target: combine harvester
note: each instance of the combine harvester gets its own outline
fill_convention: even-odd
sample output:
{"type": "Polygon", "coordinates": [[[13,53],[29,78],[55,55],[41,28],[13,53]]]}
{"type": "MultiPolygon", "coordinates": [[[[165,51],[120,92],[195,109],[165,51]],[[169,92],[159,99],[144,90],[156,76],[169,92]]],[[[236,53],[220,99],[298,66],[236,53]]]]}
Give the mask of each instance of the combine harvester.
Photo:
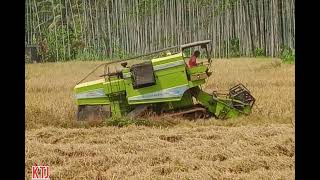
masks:
{"type": "Polygon", "coordinates": [[[121,117],[125,116],[133,118],[145,115],[152,114],[163,116],[183,116],[195,118],[205,118],[214,116],[219,119],[233,118],[243,114],[244,115],[250,114],[255,100],[248,90],[241,83],[229,89],[229,93],[224,95],[216,93],[210,94],[202,90],[201,85],[205,84],[207,79],[212,73],[210,72],[211,62],[208,46],[211,41],[207,40],[168,48],[133,58],[110,62],[102,64],[97,67],[76,85],[74,89],[78,109],[77,116],[78,120],[86,120],[94,118],[100,118],[121,117]],[[198,63],[197,66],[190,68],[185,61],[188,59],[183,52],[191,48],[198,48],[205,52],[207,58],[207,62],[198,63]],[[155,58],[148,61],[132,65],[131,67],[127,67],[127,61],[149,55],[167,51],[176,48],[180,50],[176,53],[168,54],[165,57],[155,58]],[[99,80],[80,83],[101,66],[104,66],[104,73],[99,80]],[[122,69],[111,73],[110,70],[110,64],[118,65],[122,69]]]}

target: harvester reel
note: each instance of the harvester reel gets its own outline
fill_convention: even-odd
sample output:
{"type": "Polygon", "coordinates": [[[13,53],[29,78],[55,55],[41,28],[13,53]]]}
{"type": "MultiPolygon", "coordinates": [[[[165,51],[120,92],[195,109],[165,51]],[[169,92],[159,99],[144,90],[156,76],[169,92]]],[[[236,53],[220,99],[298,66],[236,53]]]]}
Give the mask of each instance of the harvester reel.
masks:
{"type": "MultiPolygon", "coordinates": [[[[252,108],[255,102],[255,99],[251,94],[249,90],[242,84],[239,84],[235,86],[231,88],[230,87],[229,94],[230,98],[233,99],[238,100],[244,103],[249,104],[252,108]]],[[[241,104],[234,102],[233,101],[233,106],[238,109],[241,110],[242,110],[243,106],[241,104]]]]}

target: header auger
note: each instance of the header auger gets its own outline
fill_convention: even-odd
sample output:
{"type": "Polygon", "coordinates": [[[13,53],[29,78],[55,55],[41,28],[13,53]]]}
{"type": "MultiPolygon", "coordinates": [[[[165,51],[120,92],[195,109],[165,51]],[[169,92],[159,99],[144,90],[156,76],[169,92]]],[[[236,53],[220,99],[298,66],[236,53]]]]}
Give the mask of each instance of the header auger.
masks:
{"type": "Polygon", "coordinates": [[[217,93],[209,94],[201,89],[201,85],[205,84],[207,79],[212,73],[210,69],[211,65],[211,61],[208,46],[211,41],[205,40],[168,48],[151,53],[136,57],[119,61],[115,61],[103,64],[97,67],[105,66],[101,79],[87,82],[76,85],[74,89],[78,110],[77,115],[79,120],[87,120],[91,118],[102,118],[127,116],[132,118],[142,116],[148,112],[162,116],[185,116],[197,118],[204,118],[213,116],[220,119],[224,119],[236,117],[240,115],[247,115],[250,113],[255,101],[254,97],[250,93],[244,85],[239,84],[229,89],[229,93],[222,95],[217,93]],[[194,47],[198,47],[206,53],[207,61],[200,63],[193,67],[189,67],[185,60],[189,58],[184,55],[184,50],[194,47]],[[169,54],[165,57],[155,58],[146,62],[135,64],[127,68],[127,61],[136,58],[170,50],[176,48],[180,49],[177,53],[169,54]],[[118,63],[122,62],[117,71],[112,73],[109,72],[109,65],[118,63]]]}

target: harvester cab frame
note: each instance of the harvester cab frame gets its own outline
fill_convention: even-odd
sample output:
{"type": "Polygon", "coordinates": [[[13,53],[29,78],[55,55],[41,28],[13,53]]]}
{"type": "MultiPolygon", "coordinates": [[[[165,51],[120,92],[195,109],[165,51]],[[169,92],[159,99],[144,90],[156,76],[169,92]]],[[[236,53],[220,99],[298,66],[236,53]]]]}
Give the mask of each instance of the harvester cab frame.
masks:
{"type": "MultiPolygon", "coordinates": [[[[209,52],[208,47],[208,46],[211,42],[211,40],[203,40],[205,41],[200,41],[187,44],[181,45],[181,52],[183,52],[188,49],[191,49],[195,47],[200,46],[200,49],[204,49],[206,54],[207,61],[207,65],[210,65],[212,61],[211,58],[210,52],[211,52],[212,48],[211,49],[209,52]]],[[[183,57],[186,59],[191,57],[185,56],[183,57]]],[[[203,62],[198,63],[201,64],[203,64],[203,62]]]]}
{"type": "Polygon", "coordinates": [[[110,117],[120,117],[127,116],[132,118],[142,116],[148,112],[154,114],[161,115],[165,114],[171,116],[189,116],[190,114],[196,118],[213,116],[220,119],[233,118],[242,114],[246,115],[250,114],[252,108],[255,100],[247,88],[241,84],[233,87],[229,89],[229,93],[223,97],[205,92],[201,87],[205,84],[211,74],[210,69],[212,62],[208,48],[211,41],[205,40],[167,48],[150,53],[125,59],[105,63],[98,66],[77,84],[74,89],[76,101],[78,108],[78,120],[88,119],[89,116],[96,115],[103,118],[110,117]],[[187,49],[197,48],[200,47],[206,54],[207,62],[197,63],[197,66],[189,67],[186,63],[186,58],[188,58],[183,52],[187,49]],[[146,62],[137,63],[127,67],[129,60],[136,59],[168,51],[178,48],[178,52],[172,53],[167,53],[165,56],[149,58],[146,62]],[[101,66],[104,66],[104,73],[101,75],[102,79],[81,83],[85,79],[94,72],[101,66]],[[110,64],[121,63],[115,72],[110,72],[110,64]]]}
{"type": "MultiPolygon", "coordinates": [[[[210,46],[211,40],[206,40],[202,41],[199,41],[182,45],[180,47],[183,57],[187,67],[188,67],[188,72],[190,73],[187,73],[188,79],[191,80],[195,77],[190,75],[191,73],[192,75],[192,71],[197,71],[197,69],[202,68],[198,66],[205,65],[207,68],[205,72],[206,73],[196,74],[196,78],[200,78],[199,76],[206,78],[207,78],[212,75],[211,64],[212,64],[211,55],[212,47],[210,47],[210,52],[208,49],[209,44],[210,46]],[[201,53],[201,49],[204,49],[204,51],[207,59],[206,63],[205,61],[199,62],[196,63],[198,64],[194,67],[189,67],[188,64],[187,64],[190,57],[185,55],[184,51],[189,49],[190,50],[191,50],[196,47],[201,47],[196,50],[199,50],[201,54],[203,54],[203,52],[201,53]]],[[[200,57],[199,57],[198,61],[199,61],[200,57]]]]}

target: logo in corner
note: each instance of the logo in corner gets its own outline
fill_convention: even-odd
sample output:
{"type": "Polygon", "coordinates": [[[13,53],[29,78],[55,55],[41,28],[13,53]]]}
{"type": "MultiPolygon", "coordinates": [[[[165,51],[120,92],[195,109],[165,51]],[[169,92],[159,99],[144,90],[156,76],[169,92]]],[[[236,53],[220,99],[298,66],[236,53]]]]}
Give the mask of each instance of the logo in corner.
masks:
{"type": "Polygon", "coordinates": [[[51,179],[49,177],[49,166],[39,165],[34,164],[36,165],[32,166],[32,180],[47,180],[51,179]]]}

